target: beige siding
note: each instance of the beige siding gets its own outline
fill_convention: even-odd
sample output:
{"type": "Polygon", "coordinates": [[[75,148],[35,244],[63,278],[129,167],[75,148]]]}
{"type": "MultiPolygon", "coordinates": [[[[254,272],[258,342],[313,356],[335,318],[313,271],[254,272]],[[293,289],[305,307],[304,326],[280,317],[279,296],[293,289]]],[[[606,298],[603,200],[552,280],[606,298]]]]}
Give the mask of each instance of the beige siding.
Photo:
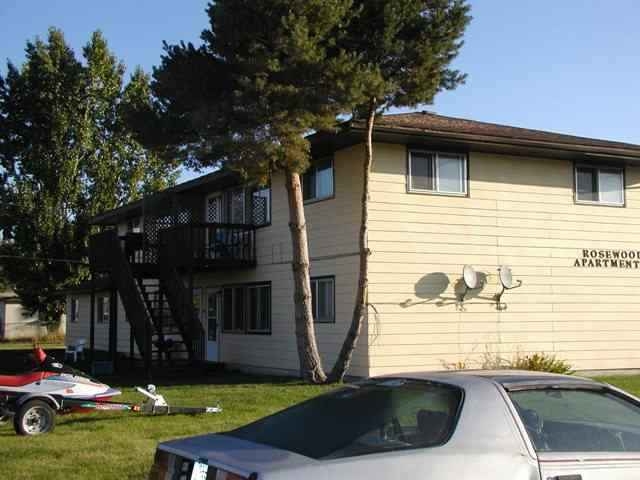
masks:
{"type": "MultiPolygon", "coordinates": [[[[283,175],[275,175],[272,181],[272,225],[258,229],[257,238],[258,267],[251,270],[204,274],[195,279],[195,287],[217,287],[227,284],[262,281],[272,281],[272,335],[249,335],[221,334],[221,360],[227,364],[286,373],[297,372],[299,368],[295,337],[292,293],[293,289],[291,267],[291,245],[288,224],[288,209],[283,175]]],[[[330,370],[340,348],[351,320],[358,271],[357,242],[359,214],[361,163],[352,161],[359,148],[338,152],[335,157],[335,198],[307,204],[305,208],[309,237],[312,276],[335,275],[336,287],[336,324],[316,324],[318,342],[325,368],[330,370]]],[[[357,348],[349,375],[364,376],[369,372],[366,340],[357,348]]]]}
{"type": "Polygon", "coordinates": [[[640,225],[640,168],[626,168],[626,208],[575,205],[573,194],[573,163],[569,161],[475,153],[469,155],[469,198],[406,193],[406,149],[402,145],[377,144],[372,178],[369,246],[371,250],[370,301],[379,313],[370,319],[369,348],[372,375],[404,370],[437,369],[458,361],[478,368],[487,352],[509,358],[519,353],[544,351],[568,360],[579,369],[640,368],[640,303],[635,295],[640,284],[640,270],[588,269],[574,267],[574,260],[582,256],[582,248],[640,250],[640,225]],[[465,263],[488,275],[485,289],[472,295],[461,309],[456,303],[456,286],[465,263]],[[505,294],[506,309],[499,312],[491,298],[498,289],[496,266],[503,264],[512,266],[515,278],[523,280],[523,287],[505,294]]]}
{"type": "MultiPolygon", "coordinates": [[[[90,340],[90,336],[91,302],[89,294],[85,293],[67,297],[67,318],[71,319],[71,298],[78,298],[79,302],[79,317],[77,322],[67,321],[67,330],[65,343],[69,345],[74,343],[81,339],[84,339],[88,348],[90,340]]],[[[118,337],[117,346],[118,353],[129,354],[129,336],[130,328],[126,318],[126,313],[119,297],[118,300],[118,310],[117,319],[118,323],[117,332],[118,337]]],[[[109,323],[101,323],[97,321],[97,300],[96,302],[96,319],[94,336],[95,350],[108,351],[109,345],[109,323]]],[[[108,292],[97,292],[95,297],[104,296],[108,297],[108,292]]],[[[137,355],[137,348],[134,344],[134,350],[137,355]]]]}
{"type": "Polygon", "coordinates": [[[2,312],[4,325],[4,339],[20,339],[37,337],[46,333],[46,327],[41,327],[39,322],[38,315],[29,315],[23,307],[19,303],[11,302],[0,302],[0,308],[2,312]]]}

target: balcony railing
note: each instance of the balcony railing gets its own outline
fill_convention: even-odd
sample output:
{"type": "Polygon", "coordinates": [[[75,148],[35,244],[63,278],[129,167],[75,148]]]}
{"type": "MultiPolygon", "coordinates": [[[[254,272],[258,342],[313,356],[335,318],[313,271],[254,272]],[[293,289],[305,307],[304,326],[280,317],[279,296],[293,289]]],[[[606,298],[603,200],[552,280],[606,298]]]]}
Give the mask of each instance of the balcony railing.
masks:
{"type": "Polygon", "coordinates": [[[211,266],[229,266],[254,265],[256,260],[255,226],[240,224],[203,223],[189,223],[175,226],[161,230],[159,234],[159,260],[178,268],[192,267],[197,268],[211,266]]]}

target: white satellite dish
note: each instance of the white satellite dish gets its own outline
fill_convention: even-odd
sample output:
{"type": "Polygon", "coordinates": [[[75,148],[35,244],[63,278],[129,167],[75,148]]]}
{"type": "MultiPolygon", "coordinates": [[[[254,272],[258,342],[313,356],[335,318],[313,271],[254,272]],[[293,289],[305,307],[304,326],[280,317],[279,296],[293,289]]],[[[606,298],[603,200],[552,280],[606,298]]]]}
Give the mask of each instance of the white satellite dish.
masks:
{"type": "Polygon", "coordinates": [[[514,289],[523,285],[521,279],[514,283],[512,271],[510,267],[506,266],[499,266],[498,271],[499,277],[502,288],[500,292],[496,293],[495,299],[499,308],[502,296],[506,290],[514,289]]]}
{"type": "Polygon", "coordinates": [[[479,289],[483,287],[483,283],[480,278],[478,274],[473,267],[469,265],[465,265],[463,268],[462,278],[463,280],[465,289],[461,294],[458,301],[463,302],[466,295],[470,290],[475,290],[479,289]]]}
{"type": "Polygon", "coordinates": [[[500,281],[505,290],[516,288],[522,285],[522,281],[519,280],[514,284],[513,276],[511,268],[507,266],[502,266],[498,268],[500,281]]]}
{"type": "Polygon", "coordinates": [[[466,288],[470,290],[477,289],[479,282],[478,275],[474,268],[469,265],[465,265],[463,269],[463,278],[466,288]]]}

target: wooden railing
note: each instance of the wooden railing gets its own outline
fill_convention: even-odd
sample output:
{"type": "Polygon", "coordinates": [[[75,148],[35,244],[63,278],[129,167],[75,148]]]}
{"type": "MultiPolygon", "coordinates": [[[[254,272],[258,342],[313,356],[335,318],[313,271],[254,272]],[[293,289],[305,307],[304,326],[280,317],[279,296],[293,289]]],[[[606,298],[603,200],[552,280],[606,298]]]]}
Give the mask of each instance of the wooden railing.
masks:
{"type": "Polygon", "coordinates": [[[191,223],[167,228],[159,232],[159,242],[161,246],[160,261],[178,268],[211,265],[255,265],[256,255],[255,226],[239,224],[203,223],[191,223]]]}

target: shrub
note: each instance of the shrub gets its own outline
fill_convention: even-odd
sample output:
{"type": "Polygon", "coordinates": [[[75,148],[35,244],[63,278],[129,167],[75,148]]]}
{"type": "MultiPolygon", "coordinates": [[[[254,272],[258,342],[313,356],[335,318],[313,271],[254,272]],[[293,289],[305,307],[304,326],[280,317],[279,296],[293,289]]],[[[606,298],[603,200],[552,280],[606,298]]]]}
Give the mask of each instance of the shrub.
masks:
{"type": "Polygon", "coordinates": [[[571,365],[567,361],[555,358],[557,356],[544,353],[537,353],[530,355],[522,355],[518,354],[514,360],[509,363],[509,368],[514,369],[537,371],[562,374],[572,374],[573,372],[571,365]]]}

